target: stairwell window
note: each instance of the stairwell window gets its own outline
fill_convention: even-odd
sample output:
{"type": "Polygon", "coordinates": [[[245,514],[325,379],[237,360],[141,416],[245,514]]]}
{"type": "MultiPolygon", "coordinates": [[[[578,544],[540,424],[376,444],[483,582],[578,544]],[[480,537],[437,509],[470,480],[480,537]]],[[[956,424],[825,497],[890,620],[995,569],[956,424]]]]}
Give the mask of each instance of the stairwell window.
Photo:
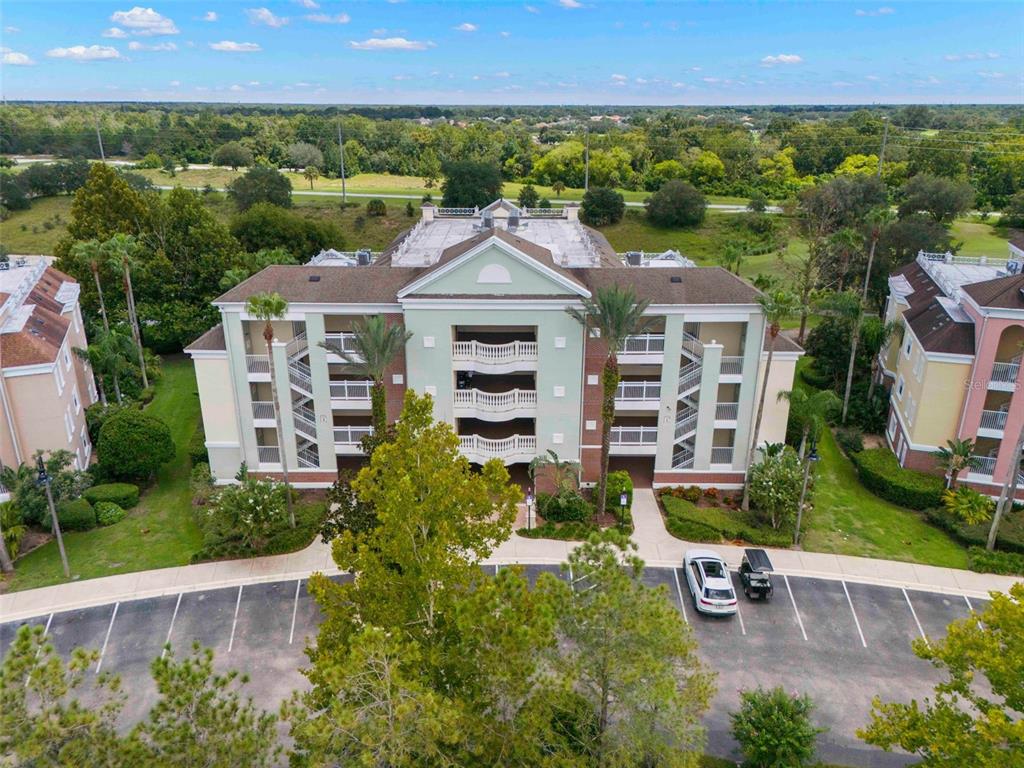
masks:
{"type": "Polygon", "coordinates": [[[902,375],[900,375],[897,382],[896,389],[896,398],[901,401],[904,393],[905,383],[904,379],[902,375]]]}
{"type": "Polygon", "coordinates": [[[904,357],[909,357],[911,353],[913,341],[912,337],[908,336],[904,345],[903,351],[904,357]]]}

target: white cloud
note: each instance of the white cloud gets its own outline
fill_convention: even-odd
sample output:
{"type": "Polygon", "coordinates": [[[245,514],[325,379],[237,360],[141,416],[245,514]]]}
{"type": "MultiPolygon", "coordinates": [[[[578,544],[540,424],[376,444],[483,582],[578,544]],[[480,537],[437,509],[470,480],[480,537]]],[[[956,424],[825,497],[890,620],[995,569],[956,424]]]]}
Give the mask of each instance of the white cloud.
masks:
{"type": "Polygon", "coordinates": [[[128,37],[128,33],[117,27],[112,27],[102,32],[101,36],[105,38],[121,39],[128,37]]]}
{"type": "Polygon", "coordinates": [[[303,16],[307,21],[326,24],[346,24],[350,22],[351,18],[347,13],[340,13],[335,15],[325,14],[310,14],[303,16]]]}
{"type": "Polygon", "coordinates": [[[129,51],[178,51],[177,45],[172,42],[161,43],[157,44],[149,45],[144,44],[137,41],[133,41],[128,44],[129,51]]]}
{"type": "Polygon", "coordinates": [[[989,52],[985,53],[979,52],[971,52],[964,54],[948,54],[943,57],[945,61],[952,62],[963,61],[992,60],[1000,58],[1000,54],[995,52],[989,52]]]}
{"type": "Polygon", "coordinates": [[[169,86],[172,87],[178,87],[181,85],[180,81],[176,80],[174,80],[169,82],[169,86]]]}
{"type": "Polygon", "coordinates": [[[0,63],[12,66],[28,66],[36,63],[26,54],[5,49],[0,56],[0,63]]]}
{"type": "Polygon", "coordinates": [[[110,18],[112,22],[126,28],[136,35],[143,36],[166,35],[178,34],[179,31],[174,22],[153,9],[136,6],[129,11],[116,11],[110,18]]]}
{"type": "Polygon", "coordinates": [[[559,5],[564,8],[569,9],[575,9],[582,8],[584,5],[577,0],[559,0],[559,5]]]}
{"type": "Polygon", "coordinates": [[[241,85],[237,84],[234,84],[230,86],[229,90],[235,92],[240,92],[244,90],[244,89],[241,85]]]}
{"type": "Polygon", "coordinates": [[[247,42],[237,42],[226,40],[214,43],[210,43],[209,47],[214,50],[225,52],[255,52],[263,50],[259,44],[247,42]]]}
{"type": "Polygon", "coordinates": [[[474,32],[478,30],[478,26],[474,24],[468,22],[464,22],[452,28],[458,31],[465,32],[474,32]]]}
{"type": "Polygon", "coordinates": [[[635,83],[642,85],[648,83],[648,80],[644,78],[638,77],[636,78],[635,79],[635,83]]]}
{"type": "Polygon", "coordinates": [[[248,85],[252,87],[257,87],[261,85],[260,81],[250,81],[249,80],[248,85]]]}
{"type": "Polygon", "coordinates": [[[397,74],[392,76],[392,80],[397,81],[405,81],[413,79],[412,75],[404,74],[397,74]]]}
{"type": "Polygon", "coordinates": [[[294,2],[306,9],[315,10],[320,8],[320,5],[314,0],[294,0],[294,2]]]}
{"type": "Polygon", "coordinates": [[[880,81],[881,77],[874,75],[868,75],[864,78],[869,81],[876,82],[880,81]]]}
{"type": "Polygon", "coordinates": [[[75,46],[49,49],[47,57],[66,59],[78,61],[92,61],[113,60],[121,58],[119,52],[115,48],[108,46],[91,45],[91,46],[79,45],[75,46]]]}
{"type": "Polygon", "coordinates": [[[202,18],[202,21],[209,22],[216,22],[218,19],[218,14],[213,11],[207,11],[202,18]]]}
{"type": "Polygon", "coordinates": [[[981,77],[987,79],[1000,79],[1005,77],[1005,73],[997,71],[980,71],[976,73],[981,77]]]}
{"type": "Polygon", "coordinates": [[[424,41],[410,40],[403,37],[392,37],[390,38],[371,38],[361,41],[350,41],[349,45],[352,49],[369,51],[398,50],[417,51],[435,47],[434,43],[430,41],[424,41]]]}
{"type": "Polygon", "coordinates": [[[10,34],[14,34],[18,33],[22,30],[15,26],[10,26],[10,25],[3,28],[4,32],[10,34]]]}
{"type": "Polygon", "coordinates": [[[855,14],[856,16],[865,17],[872,17],[890,15],[895,14],[895,9],[888,7],[880,7],[880,8],[873,10],[856,9],[855,14]]]}
{"type": "Polygon", "coordinates": [[[494,77],[499,78],[507,78],[511,77],[511,73],[507,71],[499,71],[494,74],[494,77]]]}
{"type": "Polygon", "coordinates": [[[832,87],[841,88],[853,87],[853,83],[845,81],[835,81],[831,83],[832,87]]]}
{"type": "Polygon", "coordinates": [[[525,5],[524,8],[527,12],[533,14],[537,14],[541,12],[536,6],[530,5],[525,5]]]}
{"type": "Polygon", "coordinates": [[[721,82],[719,78],[715,77],[705,77],[701,79],[704,83],[715,84],[721,82]]]}
{"type": "Polygon", "coordinates": [[[761,59],[761,66],[768,67],[772,67],[778,65],[790,65],[804,62],[801,56],[794,54],[767,55],[761,59]]]}
{"type": "Polygon", "coordinates": [[[612,74],[610,79],[616,82],[624,82],[628,80],[627,76],[620,74],[612,74]]]}
{"type": "Polygon", "coordinates": [[[511,33],[507,31],[502,31],[499,33],[502,38],[509,38],[511,35],[511,33]]]}
{"type": "Polygon", "coordinates": [[[279,28],[288,24],[290,20],[286,17],[281,17],[277,16],[264,6],[259,8],[247,9],[245,12],[252,24],[263,25],[273,28],[279,28]]]}

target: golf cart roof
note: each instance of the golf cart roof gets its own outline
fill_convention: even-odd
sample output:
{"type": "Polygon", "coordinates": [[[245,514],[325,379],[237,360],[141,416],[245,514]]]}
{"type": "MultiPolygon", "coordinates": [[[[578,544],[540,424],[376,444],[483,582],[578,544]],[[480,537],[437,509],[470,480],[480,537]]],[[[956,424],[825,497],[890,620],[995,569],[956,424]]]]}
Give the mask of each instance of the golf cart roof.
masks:
{"type": "Polygon", "coordinates": [[[744,549],[744,556],[752,571],[757,572],[769,572],[773,571],[773,566],[766,552],[762,549],[744,549]]]}

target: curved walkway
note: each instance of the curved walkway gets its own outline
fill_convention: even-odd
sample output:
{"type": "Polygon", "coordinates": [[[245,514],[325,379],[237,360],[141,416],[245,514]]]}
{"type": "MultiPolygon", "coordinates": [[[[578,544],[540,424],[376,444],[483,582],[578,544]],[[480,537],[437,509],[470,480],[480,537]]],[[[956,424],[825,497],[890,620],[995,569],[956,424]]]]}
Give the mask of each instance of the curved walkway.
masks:
{"type": "MultiPolygon", "coordinates": [[[[306,578],[317,571],[331,576],[340,573],[331,556],[330,547],[319,540],[300,552],[284,555],[207,563],[111,576],[0,595],[0,620],[7,622],[46,614],[124,601],[248,584],[306,578]]],[[[990,591],[1007,591],[1017,578],[894,561],[789,550],[768,549],[777,573],[921,590],[973,597],[986,597],[990,591]]],[[[681,563],[685,550],[695,546],[717,551],[731,567],[738,567],[742,554],[742,547],[722,545],[692,545],[672,537],[666,530],[652,490],[636,490],[633,509],[635,531],[632,537],[641,558],[652,567],[675,567],[681,563]]],[[[484,562],[489,565],[522,564],[558,564],[564,561],[576,543],[541,539],[527,539],[514,534],[484,562]]]]}

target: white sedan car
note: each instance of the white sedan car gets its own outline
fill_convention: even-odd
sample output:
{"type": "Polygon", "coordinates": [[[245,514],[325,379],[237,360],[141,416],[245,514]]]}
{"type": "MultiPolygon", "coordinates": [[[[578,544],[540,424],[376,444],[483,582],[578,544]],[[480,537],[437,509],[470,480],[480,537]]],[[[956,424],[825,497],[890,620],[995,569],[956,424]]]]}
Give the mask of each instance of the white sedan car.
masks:
{"type": "Polygon", "coordinates": [[[729,615],[737,613],[737,598],[725,563],[714,551],[694,549],[686,551],[684,559],[684,569],[688,586],[691,593],[695,609],[704,613],[720,615],[729,615]]]}

